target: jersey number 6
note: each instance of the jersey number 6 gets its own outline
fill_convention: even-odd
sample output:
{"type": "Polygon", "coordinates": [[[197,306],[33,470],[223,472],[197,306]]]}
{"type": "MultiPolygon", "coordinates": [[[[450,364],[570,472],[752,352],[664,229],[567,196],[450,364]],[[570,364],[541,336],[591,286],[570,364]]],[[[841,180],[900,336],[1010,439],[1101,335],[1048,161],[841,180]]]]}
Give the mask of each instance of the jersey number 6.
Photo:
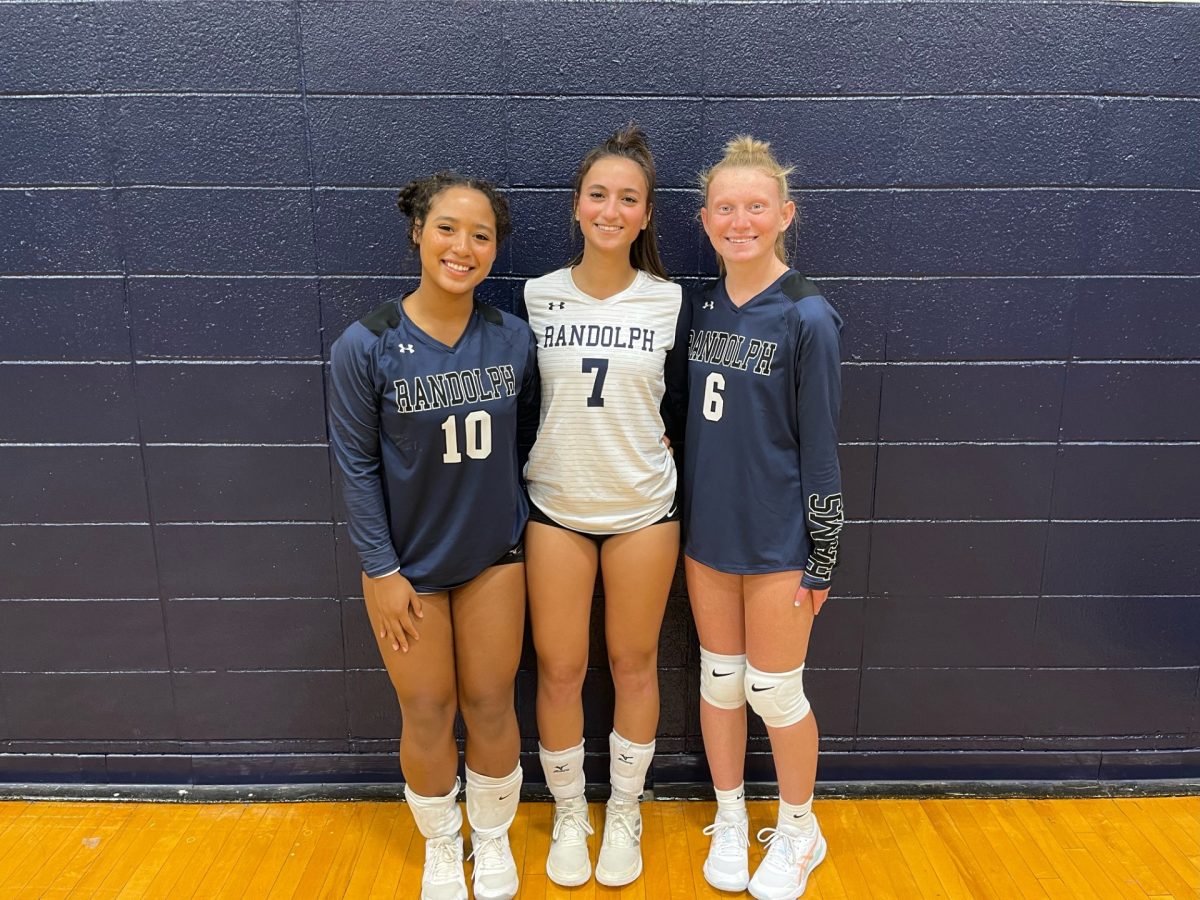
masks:
{"type": "MultiPolygon", "coordinates": [[[[491,421],[489,413],[484,410],[477,410],[467,415],[464,420],[465,432],[466,456],[472,459],[485,459],[490,455],[492,448],[491,421]]],[[[441,427],[445,435],[445,450],[443,454],[443,462],[449,464],[460,463],[464,456],[459,451],[456,416],[451,415],[442,423],[441,427]]]]}
{"type": "Polygon", "coordinates": [[[709,374],[705,381],[705,388],[703,402],[703,416],[710,421],[719,421],[723,414],[724,401],[721,392],[725,386],[725,381],[722,373],[714,372],[709,374]]]}

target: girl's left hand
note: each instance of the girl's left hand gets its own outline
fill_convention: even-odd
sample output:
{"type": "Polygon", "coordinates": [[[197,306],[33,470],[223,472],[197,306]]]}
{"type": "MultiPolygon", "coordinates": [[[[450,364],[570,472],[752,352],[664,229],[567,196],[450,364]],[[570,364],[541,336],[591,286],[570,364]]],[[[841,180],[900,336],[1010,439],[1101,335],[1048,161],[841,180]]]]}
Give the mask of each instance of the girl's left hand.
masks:
{"type": "Polygon", "coordinates": [[[828,597],[830,589],[816,590],[809,589],[802,586],[798,590],[795,597],[795,605],[800,606],[807,600],[811,599],[814,616],[819,614],[820,609],[828,597]]]}
{"type": "Polygon", "coordinates": [[[674,454],[674,450],[671,445],[669,438],[664,434],[661,439],[661,443],[668,449],[670,455],[673,456],[674,454]]]}

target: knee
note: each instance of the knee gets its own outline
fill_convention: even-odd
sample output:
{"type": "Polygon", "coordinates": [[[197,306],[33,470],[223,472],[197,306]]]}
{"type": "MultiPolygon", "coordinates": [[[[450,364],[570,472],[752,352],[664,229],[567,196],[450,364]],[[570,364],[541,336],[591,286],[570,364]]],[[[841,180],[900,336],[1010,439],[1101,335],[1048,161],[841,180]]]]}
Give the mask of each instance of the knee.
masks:
{"type": "Polygon", "coordinates": [[[457,705],[454,697],[427,696],[406,698],[401,704],[403,730],[410,736],[419,740],[434,741],[453,731],[457,705]]]}
{"type": "Polygon", "coordinates": [[[703,700],[715,708],[728,710],[739,709],[746,705],[745,678],[747,667],[746,654],[718,654],[701,646],[700,651],[701,668],[700,681],[700,693],[703,700]]]}
{"type": "Polygon", "coordinates": [[[610,653],[610,668],[615,688],[622,693],[642,693],[658,689],[658,681],[656,648],[648,651],[623,651],[619,653],[610,653]]]}
{"type": "Polygon", "coordinates": [[[513,690],[511,683],[506,687],[470,690],[466,689],[460,691],[459,705],[467,730],[474,733],[498,731],[510,722],[515,722],[515,714],[513,690]]]}
{"type": "Polygon", "coordinates": [[[803,679],[804,665],[787,672],[774,673],[761,671],[749,663],[745,675],[746,698],[750,705],[768,727],[783,728],[797,723],[810,714],[811,706],[804,692],[803,679]]]}
{"type": "Polygon", "coordinates": [[[577,694],[581,692],[586,674],[587,660],[545,659],[538,657],[538,686],[540,691],[554,695],[567,694],[577,694]]]}

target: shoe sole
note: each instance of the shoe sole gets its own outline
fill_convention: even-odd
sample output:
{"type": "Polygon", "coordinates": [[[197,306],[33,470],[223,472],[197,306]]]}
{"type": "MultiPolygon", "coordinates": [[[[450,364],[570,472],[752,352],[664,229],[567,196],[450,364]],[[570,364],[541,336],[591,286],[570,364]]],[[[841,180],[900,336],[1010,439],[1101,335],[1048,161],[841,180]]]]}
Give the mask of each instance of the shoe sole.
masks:
{"type": "Polygon", "coordinates": [[[596,878],[597,882],[605,886],[614,887],[620,887],[631,883],[636,880],[641,876],[643,869],[642,860],[639,858],[637,867],[632,874],[614,876],[603,874],[598,867],[596,871],[596,878]]]}
{"type": "Polygon", "coordinates": [[[546,874],[549,880],[558,886],[565,887],[573,887],[580,886],[587,883],[591,879],[592,873],[590,865],[582,876],[566,877],[555,873],[548,864],[546,867],[546,874]]]}
{"type": "Polygon", "coordinates": [[[473,895],[476,900],[512,900],[519,894],[519,881],[513,883],[511,888],[506,887],[498,893],[491,893],[481,892],[473,887],[473,895]]]}
{"type": "Polygon", "coordinates": [[[738,881],[729,881],[723,882],[719,879],[711,876],[707,864],[703,868],[703,874],[706,881],[713,888],[723,891],[730,892],[741,892],[745,891],[749,883],[750,877],[748,869],[738,881]]]}
{"type": "Polygon", "coordinates": [[[824,860],[827,850],[827,843],[823,835],[806,874],[801,881],[797,892],[783,897],[764,898],[748,887],[750,895],[757,900],[798,900],[805,892],[809,878],[818,865],[824,860]]]}

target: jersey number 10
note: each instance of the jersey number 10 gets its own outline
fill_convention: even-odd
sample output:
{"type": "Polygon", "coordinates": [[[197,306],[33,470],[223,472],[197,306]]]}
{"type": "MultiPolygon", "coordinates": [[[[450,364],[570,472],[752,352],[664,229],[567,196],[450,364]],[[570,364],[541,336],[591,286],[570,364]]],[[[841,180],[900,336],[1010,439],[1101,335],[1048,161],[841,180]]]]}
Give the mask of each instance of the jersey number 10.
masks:
{"type": "MultiPolygon", "coordinates": [[[[477,410],[467,415],[464,420],[466,456],[472,459],[485,459],[490,455],[492,448],[491,419],[487,410],[477,410]]],[[[457,416],[451,415],[441,425],[445,438],[445,449],[442,462],[450,464],[462,462],[463,456],[459,449],[457,425],[457,416]]]]}

